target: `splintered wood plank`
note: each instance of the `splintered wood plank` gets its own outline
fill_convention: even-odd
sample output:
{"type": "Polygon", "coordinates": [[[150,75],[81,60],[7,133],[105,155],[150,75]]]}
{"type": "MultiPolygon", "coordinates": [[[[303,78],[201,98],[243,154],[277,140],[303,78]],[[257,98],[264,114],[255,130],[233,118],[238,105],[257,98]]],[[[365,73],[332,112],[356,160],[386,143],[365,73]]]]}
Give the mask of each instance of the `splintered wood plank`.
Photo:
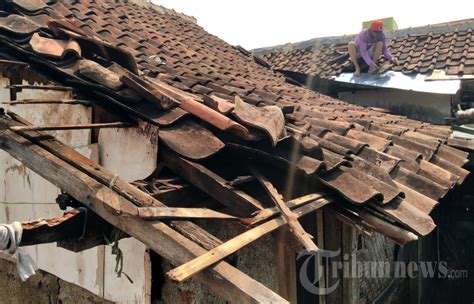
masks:
{"type": "Polygon", "coordinates": [[[10,127],[11,130],[16,131],[39,131],[62,130],[79,130],[83,129],[102,128],[125,128],[134,127],[134,125],[129,123],[117,122],[112,123],[107,123],[85,124],[77,124],[57,125],[53,125],[31,126],[14,126],[10,127]]]}
{"type": "MultiPolygon", "coordinates": [[[[232,254],[254,241],[275,230],[287,224],[286,220],[281,216],[274,219],[270,220],[239,235],[225,242],[202,255],[172,270],[167,273],[170,278],[176,281],[181,282],[200,272],[210,266],[232,254]]],[[[298,208],[294,212],[294,216],[297,218],[314,211],[326,205],[327,203],[326,199],[321,198],[298,208]]]]}
{"type": "Polygon", "coordinates": [[[236,189],[229,185],[228,181],[206,168],[200,164],[182,158],[170,151],[165,152],[161,149],[159,157],[164,164],[176,174],[180,176],[219,202],[230,208],[231,211],[237,215],[244,217],[249,215],[256,211],[263,209],[263,208],[260,202],[244,192],[240,190],[236,189]]]}
{"type": "MultiPolygon", "coordinates": [[[[0,118],[0,148],[4,150],[46,179],[68,193],[76,199],[83,203],[104,219],[114,226],[141,241],[173,264],[178,265],[190,260],[206,252],[202,247],[183,236],[169,226],[160,221],[149,222],[134,216],[121,216],[116,209],[118,205],[123,210],[133,209],[134,205],[130,201],[88,175],[23,137],[9,130],[7,125],[0,118]]],[[[231,302],[256,303],[254,302],[286,303],[288,302],[260,283],[254,280],[225,262],[221,262],[212,268],[198,274],[195,279],[206,285],[220,296],[231,302]]],[[[97,171],[102,169],[97,165],[97,171]]]]}
{"type": "Polygon", "coordinates": [[[145,219],[209,219],[237,219],[236,217],[205,208],[190,208],[168,207],[139,207],[138,210],[138,217],[145,219]]]}
{"type": "MultiPolygon", "coordinates": [[[[252,218],[247,218],[241,219],[242,223],[247,226],[255,226],[265,221],[270,218],[274,217],[280,214],[280,209],[277,207],[270,207],[272,208],[267,208],[260,211],[252,218]]],[[[325,193],[312,193],[286,202],[287,207],[291,210],[309,203],[320,199],[325,198],[328,205],[332,200],[332,198],[325,197],[325,193]]]]}
{"type": "Polygon", "coordinates": [[[291,231],[297,240],[309,251],[318,251],[319,249],[313,241],[311,235],[307,233],[298,221],[296,216],[293,213],[286,205],[281,196],[268,179],[267,179],[257,170],[253,168],[252,171],[255,176],[262,185],[270,197],[280,210],[284,219],[285,219],[291,231]]]}

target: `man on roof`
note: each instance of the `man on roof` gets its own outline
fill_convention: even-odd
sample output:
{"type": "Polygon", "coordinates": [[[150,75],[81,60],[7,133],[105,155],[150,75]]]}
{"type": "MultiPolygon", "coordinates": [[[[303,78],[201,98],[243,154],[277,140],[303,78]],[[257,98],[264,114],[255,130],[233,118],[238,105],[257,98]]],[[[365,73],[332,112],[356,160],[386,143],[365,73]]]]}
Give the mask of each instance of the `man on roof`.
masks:
{"type": "Polygon", "coordinates": [[[355,67],[355,71],[354,75],[359,78],[361,71],[358,61],[358,59],[362,57],[369,67],[368,73],[372,74],[376,73],[379,68],[376,62],[383,52],[384,57],[395,64],[399,64],[397,60],[390,52],[387,47],[386,38],[385,34],[383,32],[384,24],[382,20],[376,20],[371,22],[371,24],[369,28],[363,30],[356,36],[354,41],[349,42],[348,47],[350,57],[355,67]]]}

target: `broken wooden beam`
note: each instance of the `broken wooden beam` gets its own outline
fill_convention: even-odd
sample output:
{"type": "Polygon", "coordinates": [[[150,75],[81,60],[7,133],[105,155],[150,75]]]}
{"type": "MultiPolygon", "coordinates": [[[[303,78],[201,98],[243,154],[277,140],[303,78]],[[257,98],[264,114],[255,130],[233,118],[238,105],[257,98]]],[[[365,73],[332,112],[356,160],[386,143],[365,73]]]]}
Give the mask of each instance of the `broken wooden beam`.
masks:
{"type": "MultiPolygon", "coordinates": [[[[40,219],[21,223],[23,230],[20,246],[29,246],[56,242],[57,246],[75,252],[83,251],[106,243],[105,237],[111,238],[112,232],[115,228],[93,212],[85,208],[81,208],[69,211],[60,216],[49,219],[40,219]]],[[[120,234],[124,237],[129,237],[124,234],[120,234]]]]}
{"type": "Polygon", "coordinates": [[[150,220],[153,219],[231,219],[236,220],[237,218],[233,216],[205,208],[191,208],[169,207],[139,207],[138,210],[138,216],[141,218],[150,220]]]}
{"type": "Polygon", "coordinates": [[[210,196],[230,209],[236,216],[247,217],[254,212],[263,208],[260,202],[244,192],[240,190],[236,189],[229,185],[229,182],[203,166],[197,163],[185,159],[170,151],[162,151],[165,149],[160,149],[160,155],[159,157],[164,164],[176,174],[180,176],[210,196]]]}
{"type": "Polygon", "coordinates": [[[40,219],[21,223],[23,230],[20,246],[28,246],[61,241],[67,239],[79,239],[84,232],[83,229],[85,218],[85,214],[75,210],[64,213],[64,215],[50,219],[40,219]]]}
{"type": "Polygon", "coordinates": [[[64,130],[79,130],[83,129],[106,128],[125,128],[136,127],[136,125],[130,123],[118,122],[114,122],[112,123],[106,123],[84,124],[77,124],[57,125],[53,125],[31,126],[14,126],[10,127],[11,130],[16,131],[41,131],[64,130]]]}
{"type": "MultiPolygon", "coordinates": [[[[80,171],[69,163],[64,161],[38,145],[8,129],[10,122],[6,117],[0,120],[0,148],[7,152],[44,178],[67,192],[76,199],[86,205],[108,222],[116,227],[141,241],[174,265],[179,265],[207,252],[201,246],[178,233],[177,231],[160,221],[149,222],[137,217],[122,216],[111,206],[117,206],[122,209],[129,209],[134,206],[131,201],[122,196],[84,172],[80,171]]],[[[205,284],[218,295],[231,302],[251,303],[264,302],[287,303],[284,299],[260,283],[254,280],[225,262],[221,262],[210,269],[202,272],[196,276],[197,280],[205,284]]],[[[54,142],[73,157],[80,158],[84,157],[72,149],[59,143],[54,142]]],[[[196,238],[209,234],[195,225],[194,229],[202,233],[196,238]]],[[[101,167],[95,163],[96,171],[103,171],[101,167]]],[[[127,183],[131,187],[145,196],[147,195],[127,183]]],[[[157,200],[149,197],[151,203],[157,200]]]]}
{"type": "MultiPolygon", "coordinates": [[[[270,220],[243,233],[229,240],[198,257],[172,270],[167,273],[170,278],[176,281],[181,282],[200,272],[210,266],[218,262],[256,240],[273,231],[287,224],[286,220],[281,216],[274,219],[270,220]]],[[[298,208],[293,213],[296,218],[300,217],[316,210],[329,203],[325,198],[321,198],[298,208]]]]}
{"type": "Polygon", "coordinates": [[[290,230],[298,241],[304,246],[306,250],[311,251],[318,251],[319,249],[313,241],[311,235],[307,233],[298,221],[296,217],[290,209],[286,205],[283,199],[276,189],[269,180],[262,175],[257,169],[253,168],[251,170],[254,175],[260,183],[264,188],[267,193],[275,204],[280,210],[283,217],[288,225],[290,230]]]}

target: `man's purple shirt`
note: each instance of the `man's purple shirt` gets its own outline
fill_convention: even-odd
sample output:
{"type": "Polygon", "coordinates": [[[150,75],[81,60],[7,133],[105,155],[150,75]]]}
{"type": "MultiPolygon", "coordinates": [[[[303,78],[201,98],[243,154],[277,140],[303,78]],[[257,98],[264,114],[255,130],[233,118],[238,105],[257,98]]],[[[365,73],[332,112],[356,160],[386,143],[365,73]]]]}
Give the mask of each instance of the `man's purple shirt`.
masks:
{"type": "Polygon", "coordinates": [[[374,38],[372,37],[370,29],[363,29],[356,37],[354,41],[358,46],[360,54],[364,60],[369,66],[373,66],[374,64],[368,53],[368,49],[373,46],[376,42],[381,41],[383,42],[383,47],[382,49],[384,56],[387,60],[392,60],[393,57],[387,47],[386,38],[385,34],[382,32],[374,38]]]}

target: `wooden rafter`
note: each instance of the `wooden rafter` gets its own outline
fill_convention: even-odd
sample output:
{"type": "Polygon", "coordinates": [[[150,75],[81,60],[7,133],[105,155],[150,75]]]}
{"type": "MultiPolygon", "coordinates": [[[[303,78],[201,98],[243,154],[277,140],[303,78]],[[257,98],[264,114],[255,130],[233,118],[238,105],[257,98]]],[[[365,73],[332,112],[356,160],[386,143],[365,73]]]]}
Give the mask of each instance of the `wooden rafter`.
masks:
{"type": "Polygon", "coordinates": [[[125,128],[134,127],[134,125],[129,123],[119,122],[115,122],[111,123],[106,123],[84,124],[79,124],[57,125],[53,125],[31,126],[12,126],[10,129],[14,131],[39,131],[62,130],[79,130],[83,129],[106,128],[125,128]]]}
{"type": "MultiPolygon", "coordinates": [[[[76,160],[84,157],[72,149],[56,141],[54,143],[59,149],[54,153],[62,154],[62,158],[69,158],[70,162],[65,161],[26,138],[15,133],[8,128],[14,125],[13,121],[4,117],[0,119],[0,148],[4,150],[46,179],[67,192],[73,197],[86,205],[109,223],[141,241],[173,264],[178,265],[204,254],[206,250],[161,221],[149,222],[134,216],[122,216],[118,213],[121,209],[132,215],[136,206],[132,202],[139,202],[143,205],[154,205],[157,200],[149,196],[127,183],[118,179],[113,187],[106,186],[100,180],[90,172],[81,167],[82,171],[70,164],[75,162],[78,167],[84,165],[76,160]],[[125,189],[115,191],[120,184],[125,184],[139,192],[141,197],[137,197],[125,189]],[[129,195],[122,195],[125,191],[129,195]],[[68,156],[63,154],[67,152],[68,156]]],[[[198,274],[195,279],[205,284],[219,295],[228,301],[249,303],[260,302],[272,302],[285,303],[286,301],[268,288],[239,271],[225,262],[220,262],[212,268],[198,274]]],[[[85,166],[93,166],[96,175],[108,176],[108,183],[113,176],[100,166],[90,161],[85,166]]],[[[202,235],[211,237],[208,233],[192,223],[185,223],[200,232],[193,235],[196,239],[202,239],[202,235]]],[[[172,225],[180,225],[179,222],[172,225]]]]}
{"type": "Polygon", "coordinates": [[[161,161],[176,174],[180,176],[210,196],[226,206],[235,214],[244,217],[263,208],[260,202],[244,192],[234,188],[229,183],[229,182],[203,166],[199,164],[183,158],[170,151],[160,151],[160,157],[161,161]]]}

